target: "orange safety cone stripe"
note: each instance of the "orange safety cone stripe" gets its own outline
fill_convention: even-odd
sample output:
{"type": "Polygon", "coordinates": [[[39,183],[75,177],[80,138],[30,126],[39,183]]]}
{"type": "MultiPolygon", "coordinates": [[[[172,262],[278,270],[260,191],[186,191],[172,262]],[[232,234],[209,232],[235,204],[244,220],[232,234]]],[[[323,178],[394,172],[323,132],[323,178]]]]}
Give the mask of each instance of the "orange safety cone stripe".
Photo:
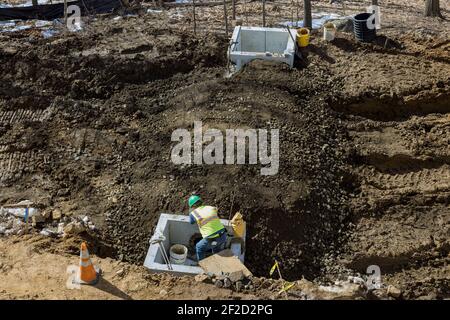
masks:
{"type": "Polygon", "coordinates": [[[80,262],[80,280],[81,280],[88,283],[91,282],[95,281],[97,278],[97,273],[89,257],[89,253],[85,242],[84,241],[81,245],[80,262]]]}

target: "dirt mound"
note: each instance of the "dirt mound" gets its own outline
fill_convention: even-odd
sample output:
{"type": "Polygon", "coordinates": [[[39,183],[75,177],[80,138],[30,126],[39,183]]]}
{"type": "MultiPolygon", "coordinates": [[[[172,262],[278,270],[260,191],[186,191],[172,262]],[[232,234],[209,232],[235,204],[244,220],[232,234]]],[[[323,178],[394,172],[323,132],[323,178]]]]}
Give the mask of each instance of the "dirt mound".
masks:
{"type": "Polygon", "coordinates": [[[125,240],[124,258],[141,261],[147,248],[148,229],[155,221],[162,209],[169,212],[187,212],[186,199],[191,192],[199,192],[206,202],[219,206],[221,217],[228,218],[233,203],[233,211],[241,210],[248,223],[247,263],[255,274],[265,275],[274,258],[282,262],[284,275],[289,278],[295,278],[299,274],[313,276],[320,268],[319,258],[332,247],[344,228],[343,222],[347,214],[345,210],[345,192],[341,186],[342,176],[339,166],[340,161],[338,156],[344,152],[340,146],[341,132],[338,121],[319,99],[314,104],[301,97],[304,92],[314,93],[316,89],[309,81],[291,83],[301,76],[295,71],[288,71],[285,67],[259,62],[255,62],[247,67],[237,76],[229,80],[218,78],[197,81],[193,84],[183,85],[173,90],[167,89],[165,97],[157,102],[164,110],[156,115],[143,110],[145,117],[149,119],[142,127],[148,127],[148,131],[140,131],[140,138],[137,146],[141,151],[141,159],[124,173],[135,188],[112,210],[107,222],[114,236],[125,240]],[[280,128],[280,166],[278,176],[261,176],[258,166],[225,165],[221,166],[177,166],[168,161],[172,144],[170,140],[171,132],[179,127],[191,130],[194,120],[202,121],[204,127],[224,129],[253,128],[280,128]],[[149,207],[150,203],[157,203],[155,212],[149,207]],[[145,187],[149,181],[153,181],[151,189],[145,187]]]}

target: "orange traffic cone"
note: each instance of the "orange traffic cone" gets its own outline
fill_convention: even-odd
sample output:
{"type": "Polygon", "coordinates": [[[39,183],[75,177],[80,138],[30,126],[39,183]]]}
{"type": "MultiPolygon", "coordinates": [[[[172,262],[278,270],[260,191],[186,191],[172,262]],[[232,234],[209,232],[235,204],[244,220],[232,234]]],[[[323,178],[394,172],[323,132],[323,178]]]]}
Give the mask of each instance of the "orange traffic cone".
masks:
{"type": "Polygon", "coordinates": [[[100,269],[94,267],[90,259],[89,254],[86,243],[84,241],[81,245],[80,260],[80,266],[79,273],[77,276],[76,282],[79,284],[89,284],[93,285],[98,282],[100,273],[100,269]]]}

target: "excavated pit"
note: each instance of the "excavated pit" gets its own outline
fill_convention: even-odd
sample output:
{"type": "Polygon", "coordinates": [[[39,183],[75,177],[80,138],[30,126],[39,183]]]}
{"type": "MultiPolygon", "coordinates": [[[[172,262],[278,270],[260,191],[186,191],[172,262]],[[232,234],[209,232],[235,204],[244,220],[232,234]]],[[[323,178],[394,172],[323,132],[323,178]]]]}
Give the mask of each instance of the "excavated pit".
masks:
{"type": "MultiPolygon", "coordinates": [[[[15,52],[0,51],[0,71],[4,75],[0,88],[0,164],[1,204],[31,198],[48,210],[60,209],[66,216],[88,214],[100,230],[89,237],[93,252],[138,264],[143,263],[151,234],[161,212],[187,213],[186,200],[192,192],[200,193],[207,203],[218,207],[222,218],[228,219],[230,214],[239,209],[248,223],[246,264],[255,275],[266,276],[275,259],[279,261],[286,279],[329,277],[354,272],[363,273],[369,264],[379,264],[389,279],[397,279],[403,271],[410,275],[412,298],[424,274],[431,274],[437,287],[427,284],[425,290],[435,290],[440,297],[449,293],[443,270],[448,259],[448,234],[450,189],[448,84],[438,82],[430,89],[412,90],[402,98],[380,97],[387,90],[385,83],[370,98],[362,87],[353,88],[349,83],[361,84],[355,79],[345,80],[349,54],[353,56],[352,67],[372,58],[376,61],[384,54],[382,48],[364,56],[366,50],[348,40],[328,47],[315,42],[304,69],[292,70],[285,66],[255,60],[230,79],[223,78],[227,43],[222,36],[214,36],[204,40],[173,31],[167,32],[156,28],[145,31],[156,39],[145,46],[138,40],[109,53],[104,53],[109,46],[94,39],[73,37],[35,44],[32,49],[18,45],[15,52]],[[276,176],[260,176],[259,165],[175,165],[170,161],[171,133],[178,128],[192,129],[194,120],[201,120],[206,128],[255,128],[280,129],[280,169],[276,176]]],[[[415,58],[419,69],[426,59],[389,55],[393,62],[405,67],[415,58]]],[[[123,42],[122,31],[105,26],[113,47],[123,42]]],[[[436,70],[443,67],[446,61],[439,61],[436,70]]],[[[76,253],[75,243],[69,251],[76,253]]]]}

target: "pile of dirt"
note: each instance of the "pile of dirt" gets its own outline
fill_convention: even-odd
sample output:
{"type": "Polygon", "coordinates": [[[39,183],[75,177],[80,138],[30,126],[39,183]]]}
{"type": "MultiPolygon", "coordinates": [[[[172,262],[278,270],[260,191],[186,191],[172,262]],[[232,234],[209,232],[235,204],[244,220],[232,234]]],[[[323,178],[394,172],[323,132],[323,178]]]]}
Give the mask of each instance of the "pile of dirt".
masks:
{"type": "MultiPolygon", "coordinates": [[[[319,258],[327,251],[331,250],[345,227],[344,221],[348,213],[345,209],[346,197],[341,170],[343,150],[341,145],[342,133],[339,121],[318,96],[312,101],[303,95],[318,95],[319,89],[314,82],[309,81],[307,72],[290,71],[286,67],[262,62],[254,62],[248,66],[237,76],[228,80],[217,77],[189,84],[179,84],[176,89],[160,88],[166,95],[155,103],[162,107],[160,112],[143,109],[144,118],[139,140],[133,147],[139,149],[140,159],[125,170],[124,176],[129,177],[131,188],[109,212],[108,225],[114,237],[122,239],[124,258],[141,261],[147,248],[148,228],[155,223],[160,211],[175,212],[187,212],[186,200],[191,192],[199,192],[206,202],[218,206],[220,215],[228,219],[230,212],[241,211],[248,224],[247,256],[245,261],[256,274],[265,275],[274,259],[278,259],[282,263],[284,275],[292,279],[302,274],[312,277],[320,267],[319,258]],[[171,163],[169,158],[172,144],[170,137],[173,130],[180,128],[192,130],[193,120],[202,121],[205,128],[231,129],[244,128],[265,128],[280,129],[280,163],[279,174],[272,176],[262,176],[259,172],[259,166],[229,165],[203,166],[178,166],[171,163]]],[[[176,80],[172,78],[171,87],[176,80]]]]}

